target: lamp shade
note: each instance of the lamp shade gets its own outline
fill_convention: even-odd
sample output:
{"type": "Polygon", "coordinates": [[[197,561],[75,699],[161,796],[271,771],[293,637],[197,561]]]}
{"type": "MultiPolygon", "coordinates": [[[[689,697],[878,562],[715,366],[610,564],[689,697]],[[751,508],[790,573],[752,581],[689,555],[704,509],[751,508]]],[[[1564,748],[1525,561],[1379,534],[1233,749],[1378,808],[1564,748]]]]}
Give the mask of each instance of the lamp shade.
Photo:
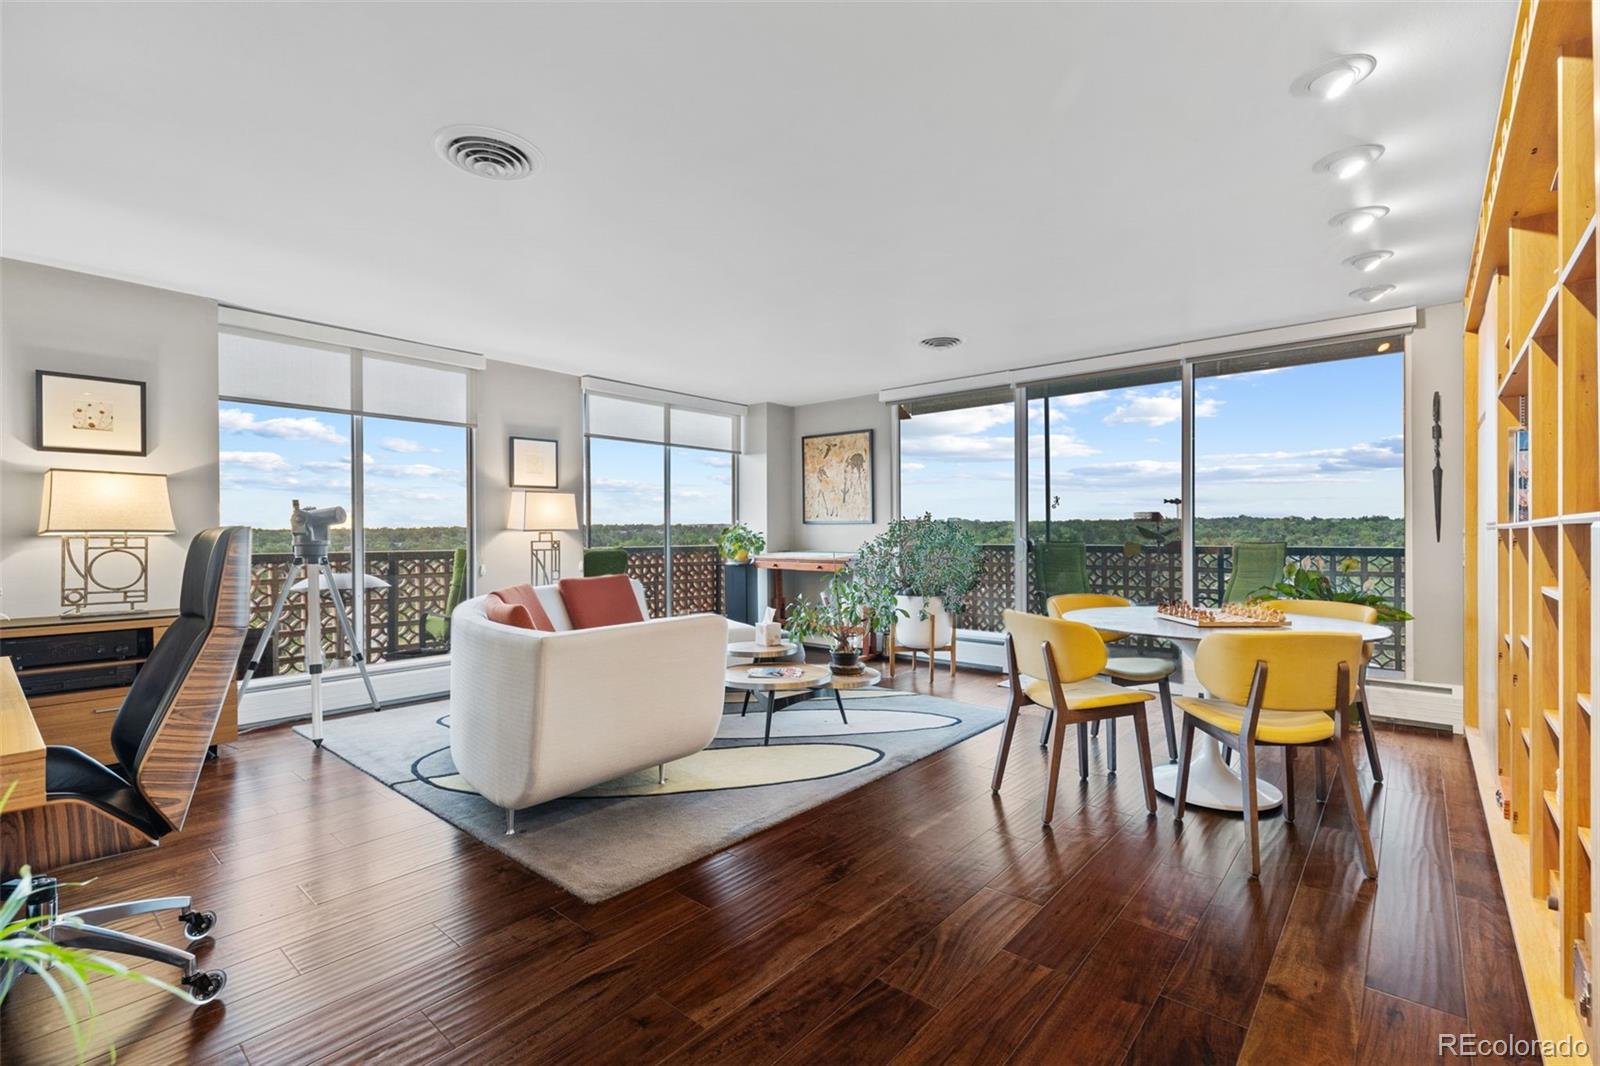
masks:
{"type": "Polygon", "coordinates": [[[574,494],[562,492],[520,492],[513,495],[510,528],[517,530],[534,531],[577,530],[579,525],[574,494]]]}
{"type": "Polygon", "coordinates": [[[171,534],[176,532],[165,475],[50,468],[44,474],[38,533],[69,536],[100,533],[171,534]]]}

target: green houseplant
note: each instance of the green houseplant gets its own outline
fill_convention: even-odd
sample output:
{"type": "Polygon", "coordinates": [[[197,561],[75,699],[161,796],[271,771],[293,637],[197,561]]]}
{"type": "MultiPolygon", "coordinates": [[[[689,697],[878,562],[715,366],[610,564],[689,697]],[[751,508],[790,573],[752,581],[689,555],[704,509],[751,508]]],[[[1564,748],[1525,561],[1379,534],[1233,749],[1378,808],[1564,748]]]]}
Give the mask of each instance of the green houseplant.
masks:
{"type": "Polygon", "coordinates": [[[860,651],[851,641],[853,634],[865,632],[868,625],[878,624],[903,614],[890,587],[876,581],[853,564],[835,574],[819,598],[812,601],[801,594],[788,605],[786,624],[790,638],[798,642],[814,638],[827,638],[830,648],[830,668],[839,673],[849,674],[861,672],[860,651]]]}
{"type": "Polygon", "coordinates": [[[721,531],[717,538],[717,546],[721,555],[724,560],[739,563],[747,562],[752,554],[758,554],[765,549],[766,543],[764,535],[742,522],[737,522],[721,531]]]}
{"type": "Polygon", "coordinates": [[[1379,622],[1395,623],[1412,620],[1413,615],[1395,606],[1385,597],[1368,589],[1356,579],[1347,575],[1354,567],[1355,560],[1345,560],[1332,577],[1316,568],[1291,563],[1287,566],[1284,580],[1263,588],[1250,596],[1248,603],[1274,599],[1331,601],[1358,604],[1375,608],[1379,622]]]}
{"type": "MultiPolygon", "coordinates": [[[[868,578],[896,595],[904,626],[933,619],[936,634],[952,633],[956,618],[964,611],[968,597],[978,582],[982,551],[972,536],[953,520],[936,520],[929,512],[918,517],[894,519],[883,533],[863,544],[854,562],[868,578]]],[[[897,631],[897,640],[908,645],[917,638],[915,634],[897,631]]]]}

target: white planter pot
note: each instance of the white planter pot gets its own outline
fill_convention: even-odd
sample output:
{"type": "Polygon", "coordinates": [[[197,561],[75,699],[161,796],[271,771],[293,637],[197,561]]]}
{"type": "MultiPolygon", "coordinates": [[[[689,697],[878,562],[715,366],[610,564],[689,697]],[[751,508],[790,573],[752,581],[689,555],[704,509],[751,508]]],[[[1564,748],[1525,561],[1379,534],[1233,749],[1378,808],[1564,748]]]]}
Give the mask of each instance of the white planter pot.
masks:
{"type": "Polygon", "coordinates": [[[944,609],[940,597],[928,599],[922,597],[896,596],[897,604],[907,615],[897,618],[894,634],[896,645],[903,648],[928,649],[932,632],[932,647],[947,647],[951,642],[954,632],[954,620],[952,615],[944,609]],[[920,618],[925,603],[930,617],[920,618]]]}

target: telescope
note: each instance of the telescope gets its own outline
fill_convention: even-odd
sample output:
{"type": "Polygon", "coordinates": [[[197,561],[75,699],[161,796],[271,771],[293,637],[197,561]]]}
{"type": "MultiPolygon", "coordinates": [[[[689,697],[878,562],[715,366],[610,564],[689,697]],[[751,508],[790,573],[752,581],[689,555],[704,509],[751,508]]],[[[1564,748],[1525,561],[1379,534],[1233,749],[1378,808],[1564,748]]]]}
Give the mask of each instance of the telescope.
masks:
{"type": "Polygon", "coordinates": [[[299,500],[292,500],[290,528],[297,554],[312,558],[318,558],[327,554],[331,527],[346,521],[348,516],[344,507],[302,508],[299,500]]]}

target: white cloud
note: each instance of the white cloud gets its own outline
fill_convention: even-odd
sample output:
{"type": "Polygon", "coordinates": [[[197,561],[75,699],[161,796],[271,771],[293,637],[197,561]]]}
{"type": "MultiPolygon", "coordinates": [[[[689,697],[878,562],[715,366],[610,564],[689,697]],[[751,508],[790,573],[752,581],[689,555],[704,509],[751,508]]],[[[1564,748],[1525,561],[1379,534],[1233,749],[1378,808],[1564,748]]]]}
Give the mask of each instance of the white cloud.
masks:
{"type": "Polygon", "coordinates": [[[387,479],[438,479],[461,480],[462,472],[423,463],[411,463],[389,464],[375,462],[367,455],[364,465],[366,476],[387,479]]]}
{"type": "Polygon", "coordinates": [[[401,437],[386,437],[381,440],[381,446],[387,451],[404,454],[415,454],[436,450],[431,449],[416,441],[401,437]]]}
{"type": "Polygon", "coordinates": [[[923,436],[980,434],[1001,425],[1009,425],[1013,420],[1012,407],[1009,403],[975,407],[917,415],[901,424],[902,438],[909,434],[923,436]]]}
{"type": "Polygon", "coordinates": [[[280,471],[290,469],[290,465],[279,453],[262,451],[221,451],[219,455],[220,462],[225,466],[243,467],[258,471],[280,471]]]}
{"type": "MultiPolygon", "coordinates": [[[[1102,420],[1107,424],[1127,424],[1153,426],[1162,426],[1178,421],[1182,415],[1182,403],[1180,391],[1176,389],[1158,394],[1135,396],[1117,407],[1102,420]]],[[[1217,414],[1222,401],[1207,397],[1197,397],[1195,403],[1195,414],[1197,418],[1212,417],[1217,414]]]]}
{"type": "Polygon", "coordinates": [[[323,422],[313,417],[280,417],[260,419],[254,413],[235,408],[222,408],[219,412],[219,424],[222,431],[244,433],[281,439],[302,440],[313,440],[331,444],[346,444],[348,439],[323,422]]]}

